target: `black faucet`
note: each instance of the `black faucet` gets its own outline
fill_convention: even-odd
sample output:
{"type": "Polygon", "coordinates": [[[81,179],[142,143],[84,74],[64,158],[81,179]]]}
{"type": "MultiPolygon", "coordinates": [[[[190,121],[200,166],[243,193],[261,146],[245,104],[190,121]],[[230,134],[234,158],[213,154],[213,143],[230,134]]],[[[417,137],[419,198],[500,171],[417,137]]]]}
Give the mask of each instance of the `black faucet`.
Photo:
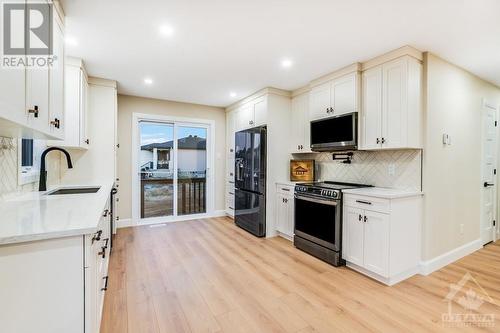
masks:
{"type": "Polygon", "coordinates": [[[55,147],[50,147],[45,150],[41,155],[40,170],[39,187],[39,191],[46,191],[47,189],[47,174],[45,161],[46,155],[50,152],[54,150],[62,151],[65,155],[67,160],[67,164],[69,169],[73,168],[72,162],[69,153],[65,150],[61,148],[55,147]]]}

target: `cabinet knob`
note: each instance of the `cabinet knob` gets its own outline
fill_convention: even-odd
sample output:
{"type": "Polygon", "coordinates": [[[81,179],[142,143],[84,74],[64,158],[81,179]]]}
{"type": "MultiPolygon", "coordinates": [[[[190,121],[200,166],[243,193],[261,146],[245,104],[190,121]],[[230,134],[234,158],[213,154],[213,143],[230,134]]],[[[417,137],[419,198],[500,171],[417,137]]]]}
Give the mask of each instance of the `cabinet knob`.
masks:
{"type": "Polygon", "coordinates": [[[362,216],[360,213],[358,219],[360,221],[362,221],[362,216]]]}
{"type": "Polygon", "coordinates": [[[33,109],[29,109],[28,112],[29,114],[33,114],[35,118],[38,118],[39,110],[38,106],[36,104],[33,109]]]}
{"type": "Polygon", "coordinates": [[[380,140],[378,137],[376,140],[376,144],[380,144],[380,140]]]}
{"type": "Polygon", "coordinates": [[[383,144],[386,142],[385,138],[382,138],[381,141],[382,145],[383,144]]]}
{"type": "Polygon", "coordinates": [[[367,216],[364,216],[364,223],[366,223],[368,221],[367,216]]]}

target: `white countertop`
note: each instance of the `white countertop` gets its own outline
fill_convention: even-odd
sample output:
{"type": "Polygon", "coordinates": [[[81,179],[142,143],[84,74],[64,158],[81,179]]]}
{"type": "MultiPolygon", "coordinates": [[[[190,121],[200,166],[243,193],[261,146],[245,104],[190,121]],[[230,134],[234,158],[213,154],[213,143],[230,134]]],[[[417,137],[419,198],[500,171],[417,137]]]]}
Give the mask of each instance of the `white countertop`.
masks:
{"type": "Polygon", "coordinates": [[[346,189],[341,191],[346,194],[351,194],[367,196],[374,197],[390,199],[404,198],[408,197],[419,196],[423,195],[423,192],[419,191],[404,190],[376,187],[370,187],[366,188],[362,188],[346,189]]]}
{"type": "Polygon", "coordinates": [[[100,184],[71,186],[67,185],[53,187],[45,192],[30,192],[11,199],[0,201],[0,245],[47,239],[90,234],[97,231],[97,227],[109,197],[113,184],[100,184]],[[50,196],[45,194],[61,188],[73,188],[76,187],[101,187],[97,193],[81,194],[54,195],[50,196]]]}

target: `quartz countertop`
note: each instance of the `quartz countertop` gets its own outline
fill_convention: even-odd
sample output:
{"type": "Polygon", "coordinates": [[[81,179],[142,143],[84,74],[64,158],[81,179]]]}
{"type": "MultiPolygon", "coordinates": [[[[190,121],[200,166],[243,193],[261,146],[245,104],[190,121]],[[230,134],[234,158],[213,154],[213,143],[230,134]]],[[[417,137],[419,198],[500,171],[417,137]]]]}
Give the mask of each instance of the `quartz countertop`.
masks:
{"type": "Polygon", "coordinates": [[[408,197],[419,196],[423,195],[423,192],[419,191],[404,190],[387,188],[375,187],[368,187],[364,188],[358,188],[348,189],[342,190],[343,193],[348,194],[360,195],[374,197],[390,199],[404,198],[408,197]]]}
{"type": "Polygon", "coordinates": [[[107,203],[113,183],[105,184],[80,185],[72,186],[66,185],[53,187],[44,192],[31,192],[12,198],[0,201],[0,245],[56,238],[90,234],[96,232],[99,222],[107,203]],[[79,194],[51,195],[45,195],[59,189],[75,188],[100,187],[99,191],[95,193],[79,194]]]}

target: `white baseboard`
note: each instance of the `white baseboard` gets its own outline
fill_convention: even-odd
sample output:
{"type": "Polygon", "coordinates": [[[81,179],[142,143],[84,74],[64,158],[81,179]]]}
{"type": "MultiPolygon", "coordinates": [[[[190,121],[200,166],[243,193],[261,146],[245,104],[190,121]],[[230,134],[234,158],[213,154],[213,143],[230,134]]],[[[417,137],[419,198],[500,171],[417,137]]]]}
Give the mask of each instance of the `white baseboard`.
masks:
{"type": "Polygon", "coordinates": [[[370,271],[362,267],[352,263],[346,261],[346,266],[360,273],[380,282],[389,286],[392,286],[411,277],[412,276],[418,274],[419,270],[419,266],[416,266],[398,274],[390,277],[385,277],[370,271]]]}
{"type": "Polygon", "coordinates": [[[420,265],[420,275],[428,275],[474,252],[482,248],[483,246],[481,238],[471,242],[457,248],[435,258],[430,260],[421,262],[420,265]]]}
{"type": "Polygon", "coordinates": [[[225,210],[217,210],[211,213],[203,214],[188,215],[175,217],[164,217],[152,218],[139,221],[135,219],[120,219],[117,224],[117,228],[133,227],[138,226],[150,225],[164,223],[168,223],[184,221],[208,218],[222,217],[226,216],[225,210]]]}

